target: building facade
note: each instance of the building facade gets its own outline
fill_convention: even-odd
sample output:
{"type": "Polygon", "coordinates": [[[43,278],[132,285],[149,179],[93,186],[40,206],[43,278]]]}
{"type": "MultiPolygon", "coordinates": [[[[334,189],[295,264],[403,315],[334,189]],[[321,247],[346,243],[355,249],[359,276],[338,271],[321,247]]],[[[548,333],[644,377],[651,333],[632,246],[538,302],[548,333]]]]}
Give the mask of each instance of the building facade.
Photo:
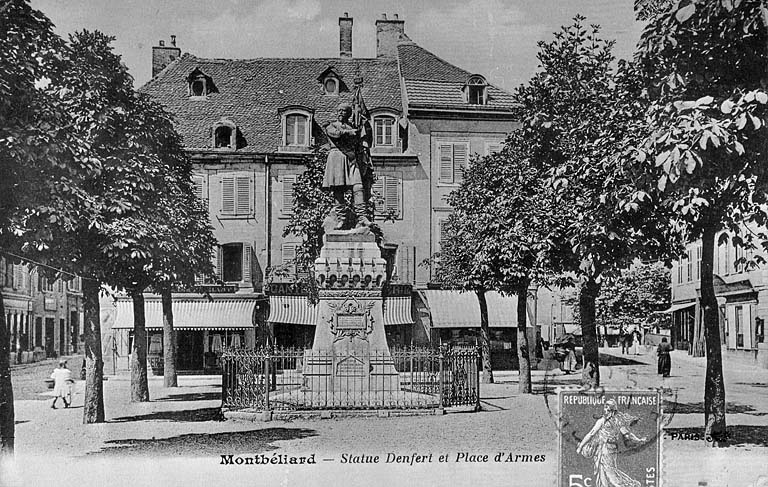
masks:
{"type": "MultiPolygon", "coordinates": [[[[484,76],[461,69],[425,50],[406,35],[404,19],[383,17],[376,21],[376,58],[354,58],[352,50],[353,19],[346,14],[339,18],[339,57],[329,58],[266,58],[242,60],[200,58],[180,51],[173,35],[170,44],[153,47],[153,78],[141,90],[159,101],[176,116],[177,127],[193,160],[195,191],[206,202],[219,246],[215,260],[217,274],[226,287],[210,294],[212,301],[238,300],[253,308],[249,321],[243,313],[237,322],[222,324],[203,302],[197,305],[198,315],[209,316],[208,325],[176,322],[205,334],[204,344],[195,348],[212,353],[214,331],[248,329],[253,338],[244,335],[239,343],[271,340],[278,345],[309,346],[315,317],[291,286],[266,285],[272,268],[292,263],[300,237],[282,237],[293,208],[293,184],[305,168],[303,159],[326,140],[323,127],[335,119],[338,104],[351,101],[354,90],[360,85],[373,127],[372,160],[377,176],[373,191],[384,240],[382,246],[390,253],[394,281],[402,292],[391,300],[391,310],[385,318],[389,338],[396,344],[407,345],[432,341],[434,329],[479,327],[479,319],[453,327],[435,318],[444,314],[430,311],[431,304],[442,300],[437,294],[422,294],[434,277],[432,268],[419,264],[440,249],[444,223],[451,211],[445,198],[461,183],[462,171],[474,158],[499,150],[509,132],[517,128],[511,94],[487,82],[484,76]],[[427,326],[419,317],[430,314],[427,326]]],[[[500,298],[506,314],[497,327],[507,330],[502,347],[512,347],[514,298],[500,298]]],[[[132,314],[119,303],[114,330],[132,329],[132,314]]],[[[148,323],[151,332],[160,333],[161,321],[148,323]]],[[[179,309],[189,297],[178,296],[179,309]]],[[[446,332],[449,338],[464,335],[446,332]]]]}
{"type": "Polygon", "coordinates": [[[22,263],[14,263],[12,259],[3,257],[0,261],[0,282],[2,286],[6,323],[11,342],[11,355],[12,363],[26,363],[49,357],[58,357],[82,352],[83,315],[81,285],[79,277],[68,281],[61,278],[50,278],[29,265],[22,263]]]}
{"type": "MultiPolygon", "coordinates": [[[[718,303],[721,340],[724,358],[768,367],[768,347],[765,341],[765,321],[768,317],[768,271],[764,268],[747,268],[746,263],[755,256],[753,251],[734,244],[727,234],[716,240],[713,271],[715,292],[718,303]]],[[[682,258],[674,262],[672,272],[672,306],[666,311],[672,315],[671,341],[675,348],[688,350],[693,354],[700,356],[704,355],[703,345],[704,341],[703,315],[700,303],[701,293],[701,241],[688,245],[682,258]]]]}

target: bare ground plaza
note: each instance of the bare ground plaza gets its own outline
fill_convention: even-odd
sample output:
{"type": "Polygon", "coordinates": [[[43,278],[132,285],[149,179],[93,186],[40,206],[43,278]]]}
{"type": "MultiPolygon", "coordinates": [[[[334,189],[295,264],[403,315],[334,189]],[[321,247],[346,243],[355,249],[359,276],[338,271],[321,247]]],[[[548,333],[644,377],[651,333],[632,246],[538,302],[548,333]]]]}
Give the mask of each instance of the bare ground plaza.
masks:
{"type": "MultiPolygon", "coordinates": [[[[105,382],[106,424],[82,425],[82,382],[77,382],[72,407],[53,410],[44,382],[54,364],[50,362],[14,369],[17,434],[16,470],[13,476],[0,479],[3,487],[38,485],[76,486],[165,485],[327,485],[331,478],[338,485],[514,485],[547,486],[556,484],[558,438],[555,388],[578,385],[578,375],[564,375],[558,369],[534,372],[534,395],[517,393],[517,372],[498,372],[496,383],[481,386],[481,412],[449,412],[442,416],[364,417],[262,421],[224,421],[221,415],[221,378],[216,376],[181,376],[178,389],[163,388],[161,376],[150,379],[151,403],[129,403],[129,375],[109,376],[105,382]],[[310,458],[314,455],[315,464],[290,465],[291,458],[310,458]],[[255,465],[235,464],[238,457],[273,463],[255,465]],[[97,474],[82,476],[84,465],[97,474]]],[[[601,348],[605,387],[665,388],[664,396],[663,479],[668,486],[717,485],[746,486],[768,472],[768,405],[764,399],[768,371],[747,365],[725,367],[730,446],[716,449],[703,440],[702,417],[703,358],[692,358],[683,352],[673,352],[671,377],[662,380],[656,373],[655,356],[649,350],[640,355],[622,355],[618,348],[601,348]]]]}

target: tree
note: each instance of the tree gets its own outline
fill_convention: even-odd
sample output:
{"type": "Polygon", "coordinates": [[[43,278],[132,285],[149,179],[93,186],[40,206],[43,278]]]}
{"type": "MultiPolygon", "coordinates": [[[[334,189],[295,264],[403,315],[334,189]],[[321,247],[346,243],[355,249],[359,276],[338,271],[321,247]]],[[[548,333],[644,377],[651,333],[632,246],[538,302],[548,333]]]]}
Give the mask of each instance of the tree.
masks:
{"type": "Polygon", "coordinates": [[[635,192],[634,181],[612,158],[620,142],[625,140],[634,126],[632,122],[644,114],[645,107],[641,84],[632,65],[620,62],[617,70],[613,68],[612,42],[600,37],[598,26],[584,27],[582,16],[577,16],[571,26],[562,28],[549,43],[539,42],[540,71],[515,94],[521,106],[523,135],[538,149],[533,156],[538,164],[548,168],[550,188],[554,191],[561,213],[549,222],[549,239],[557,243],[561,268],[576,275],[579,283],[579,316],[584,341],[582,382],[592,388],[600,384],[598,348],[595,321],[595,304],[603,279],[629,264],[635,257],[662,252],[676,241],[661,212],[657,201],[647,194],[625,205],[625,200],[635,192]]]}
{"type": "MultiPolygon", "coordinates": [[[[0,256],[16,261],[29,239],[36,239],[48,233],[47,226],[71,222],[88,211],[89,203],[75,183],[92,167],[88,162],[73,158],[79,143],[67,129],[68,120],[56,97],[36,87],[36,83],[49,76],[57,62],[64,42],[52,32],[52,23],[40,12],[33,9],[24,0],[1,0],[0,5],[0,195],[0,256]]],[[[9,359],[9,341],[2,294],[0,290],[0,457],[13,453],[15,430],[13,395],[9,359]]]]}
{"type": "Polygon", "coordinates": [[[596,310],[597,322],[601,324],[627,328],[649,324],[663,322],[658,312],[669,307],[670,303],[670,270],[662,263],[658,262],[651,264],[639,263],[621,271],[618,275],[607,278],[601,287],[601,291],[596,303],[596,310]]]}
{"type": "Polygon", "coordinates": [[[519,369],[519,390],[524,393],[531,393],[530,351],[527,332],[527,306],[530,284],[544,282],[552,272],[548,269],[549,243],[545,226],[552,214],[559,214],[551,194],[546,188],[543,170],[529,155],[536,149],[518,132],[510,135],[501,151],[473,161],[465,171],[461,185],[449,195],[448,202],[453,209],[443,229],[446,238],[434,260],[437,265],[436,278],[445,286],[476,293],[480,304],[481,320],[481,346],[484,382],[494,382],[490,361],[490,339],[487,307],[485,294],[489,289],[517,297],[517,346],[519,369]]]}
{"type": "Polygon", "coordinates": [[[690,240],[702,239],[701,278],[701,305],[703,312],[703,331],[693,350],[695,355],[706,354],[707,362],[704,397],[706,434],[719,442],[726,439],[726,405],[721,353],[722,342],[713,278],[714,241],[723,229],[733,233],[734,245],[747,246],[766,238],[764,231],[753,235],[745,230],[750,223],[764,229],[768,216],[766,201],[768,167],[764,162],[766,151],[766,115],[768,72],[768,2],[733,0],[699,2],[685,1],[668,3],[651,14],[638,47],[636,55],[648,80],[648,89],[653,101],[645,118],[645,136],[627,150],[619,152],[644,192],[658,191],[673,214],[675,222],[690,240]]]}

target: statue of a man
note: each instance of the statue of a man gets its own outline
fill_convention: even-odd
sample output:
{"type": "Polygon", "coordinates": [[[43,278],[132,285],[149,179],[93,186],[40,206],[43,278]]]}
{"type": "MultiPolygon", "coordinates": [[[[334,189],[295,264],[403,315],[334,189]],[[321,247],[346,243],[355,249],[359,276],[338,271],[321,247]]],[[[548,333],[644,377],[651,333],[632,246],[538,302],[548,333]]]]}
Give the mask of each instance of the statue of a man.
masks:
{"type": "Polygon", "coordinates": [[[350,117],[352,113],[352,107],[346,103],[341,103],[337,109],[337,120],[327,125],[325,131],[331,147],[327,159],[322,187],[332,191],[336,205],[332,213],[335,220],[334,229],[343,229],[345,222],[345,204],[344,197],[346,190],[351,189],[353,193],[353,207],[358,227],[370,226],[371,222],[368,213],[368,205],[373,174],[361,137],[362,127],[356,127],[350,123],[350,117]]]}

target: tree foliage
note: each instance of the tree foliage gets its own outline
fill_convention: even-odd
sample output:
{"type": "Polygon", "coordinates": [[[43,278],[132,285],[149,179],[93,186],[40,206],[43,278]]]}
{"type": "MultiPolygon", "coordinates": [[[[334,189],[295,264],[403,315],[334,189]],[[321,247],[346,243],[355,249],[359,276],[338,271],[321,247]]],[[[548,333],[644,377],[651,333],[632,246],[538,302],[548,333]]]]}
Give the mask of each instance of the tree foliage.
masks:
{"type": "MultiPolygon", "coordinates": [[[[729,228],[736,236],[735,245],[752,246],[753,234],[743,232],[752,222],[764,228],[768,216],[766,204],[766,107],[768,96],[764,89],[767,81],[768,11],[763,1],[722,0],[703,2],[685,0],[669,4],[652,15],[643,33],[636,55],[647,81],[652,104],[643,120],[646,132],[629,150],[619,152],[626,166],[637,175],[637,184],[645,191],[657,191],[673,215],[673,222],[691,239],[702,238],[701,301],[704,329],[694,344],[694,354],[708,356],[705,382],[705,421],[707,434],[717,441],[725,440],[725,389],[722,371],[720,326],[713,277],[715,239],[722,229],[729,228]]],[[[754,236],[765,241],[763,232],[754,236]]]]}
{"type": "Polygon", "coordinates": [[[597,322],[606,326],[621,327],[628,329],[634,327],[657,326],[666,327],[669,323],[664,319],[668,316],[657,313],[668,308],[670,304],[670,271],[664,264],[659,262],[651,264],[637,264],[623,270],[619,274],[606,279],[601,287],[601,291],[596,303],[597,322]]]}

